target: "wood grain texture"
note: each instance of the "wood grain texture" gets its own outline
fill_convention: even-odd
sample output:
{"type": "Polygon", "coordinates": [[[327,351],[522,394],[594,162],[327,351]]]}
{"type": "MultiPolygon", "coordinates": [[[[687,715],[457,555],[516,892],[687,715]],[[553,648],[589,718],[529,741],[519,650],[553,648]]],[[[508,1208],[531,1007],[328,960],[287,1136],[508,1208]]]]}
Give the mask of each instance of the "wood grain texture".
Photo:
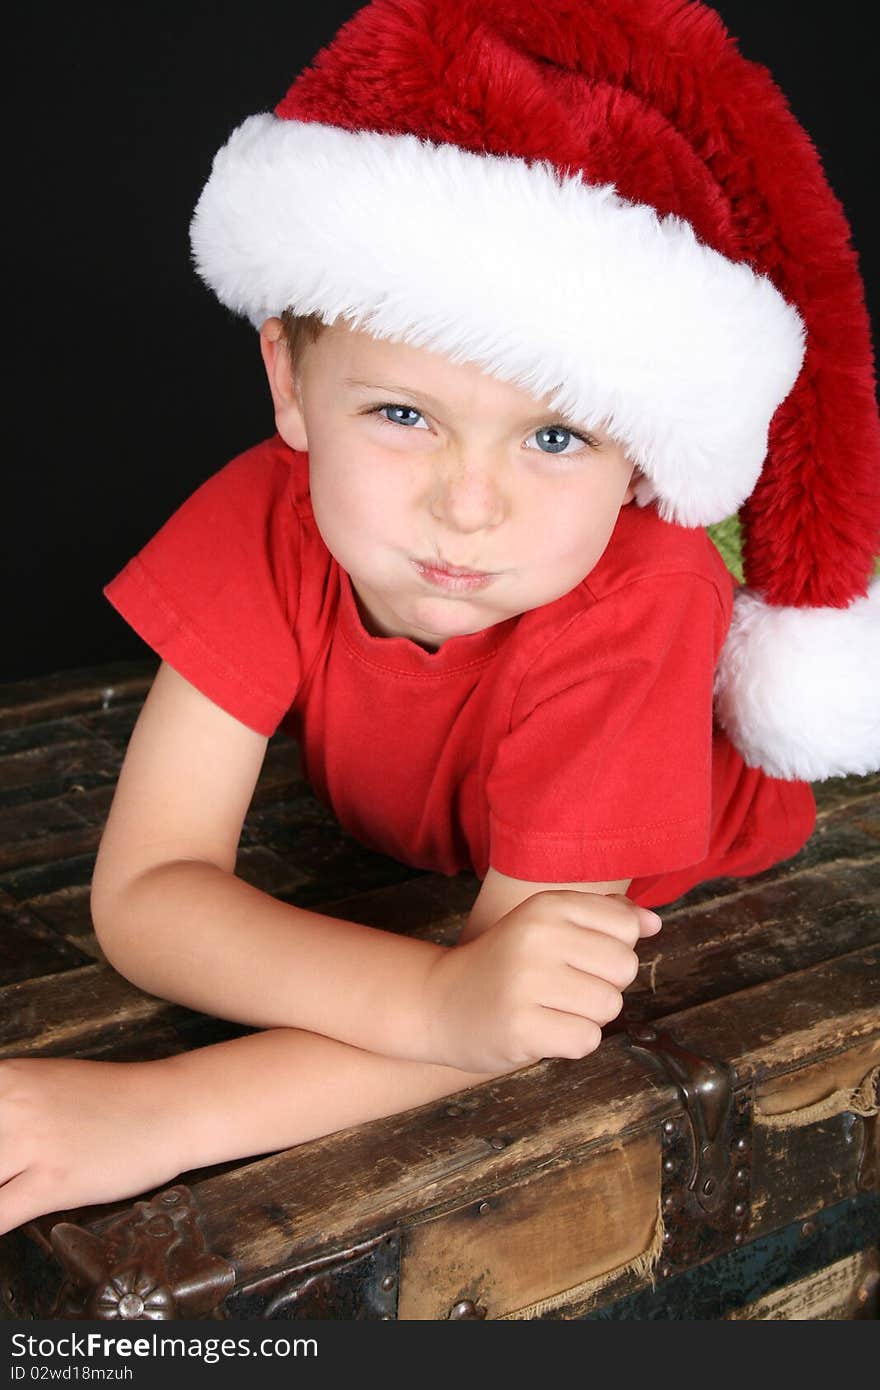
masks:
{"type": "Polygon", "coordinates": [[[775,1290],[755,1302],[726,1314],[727,1320],[833,1320],[876,1319],[878,1315],[878,1288],[880,1284],[880,1251],[869,1249],[847,1257],[811,1275],[775,1290]]]}

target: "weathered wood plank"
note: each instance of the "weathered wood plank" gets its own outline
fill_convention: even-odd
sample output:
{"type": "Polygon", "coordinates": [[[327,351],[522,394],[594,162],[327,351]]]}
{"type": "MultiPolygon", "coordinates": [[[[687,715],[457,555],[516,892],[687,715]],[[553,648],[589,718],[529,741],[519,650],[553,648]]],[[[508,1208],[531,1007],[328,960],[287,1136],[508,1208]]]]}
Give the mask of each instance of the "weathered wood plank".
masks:
{"type": "Polygon", "coordinates": [[[118,750],[99,739],[82,735],[65,743],[53,743],[4,756],[0,760],[0,804],[6,807],[47,800],[64,795],[75,785],[84,789],[112,781],[118,777],[121,761],[118,750]]]}
{"type": "Polygon", "coordinates": [[[837,862],[757,882],[745,881],[733,894],[670,913],[661,912],[665,923],[659,935],[639,944],[640,971],[627,996],[631,1016],[649,1019],[769,980],[880,941],[880,859],[879,855],[850,862],[837,862]]]}
{"type": "Polygon", "coordinates": [[[734,1067],[741,1082],[764,1078],[811,1063],[871,1039],[880,1033],[880,947],[872,946],[732,994],[714,1001],[664,1017],[662,1025],[689,1051],[726,1060],[734,1067]]]}
{"type": "Polygon", "coordinates": [[[35,895],[28,900],[27,908],[33,916],[92,960],[104,962],[105,957],[95,934],[91,915],[90,888],[87,884],[63,889],[43,895],[35,895]]]}
{"type": "Polygon", "coordinates": [[[87,1057],[93,1060],[132,1061],[151,1060],[241,1035],[251,1030],[240,1025],[201,1014],[143,993],[107,965],[89,963],[39,978],[23,980],[0,987],[0,1057],[37,1056],[87,1057]]]}
{"type": "MultiPolygon", "coordinates": [[[[83,738],[86,728],[82,717],[73,716],[42,722],[32,723],[0,730],[0,767],[6,758],[31,751],[70,743],[83,738]]],[[[103,718],[119,718],[122,711],[130,716],[129,729],[133,726],[140,704],[133,704],[120,711],[114,711],[103,718]]]]}
{"type": "Polygon", "coordinates": [[[65,889],[79,888],[88,889],[91,885],[96,854],[96,850],[90,853],[73,853],[65,857],[48,861],[39,861],[0,874],[0,888],[20,903],[25,903],[39,895],[52,893],[65,889]]]}
{"type": "Polygon", "coordinates": [[[880,1284],[880,1252],[868,1249],[856,1253],[802,1279],[786,1285],[743,1307],[731,1311],[725,1315],[727,1320],[837,1320],[874,1319],[878,1316],[878,1288],[880,1284]]]}
{"type": "MultiPolygon", "coordinates": [[[[48,741],[0,758],[0,872],[48,862],[96,850],[111,805],[125,750],[100,737],[83,737],[83,730],[75,731],[75,721],[65,720],[66,740],[48,741]]],[[[270,741],[251,804],[253,810],[283,797],[300,796],[307,790],[296,743],[282,735],[270,741]]],[[[51,730],[54,726],[41,724],[40,729],[51,730]]]]}
{"type": "Polygon", "coordinates": [[[0,730],[16,729],[26,725],[65,717],[82,710],[104,709],[133,700],[143,700],[158,666],[157,659],[117,662],[53,673],[26,680],[6,683],[0,687],[0,730]]]}
{"type": "Polygon", "coordinates": [[[90,963],[64,973],[12,983],[0,989],[0,1056],[32,1055],[59,1056],[95,1056],[94,1049],[109,1032],[120,1046],[125,1042],[125,1030],[130,1029],[135,1039],[149,1020],[184,1012],[181,1007],[145,993],[126,980],[108,965],[90,963]]]}
{"type": "Polygon", "coordinates": [[[65,939],[59,936],[25,909],[0,905],[0,987],[36,976],[44,976],[69,970],[87,963],[88,957],[65,939]]]}
{"type": "Polygon", "coordinates": [[[97,847],[99,835],[94,828],[85,824],[70,800],[64,797],[33,804],[0,808],[0,874],[11,872],[19,868],[44,864],[50,861],[83,854],[97,847]]]}

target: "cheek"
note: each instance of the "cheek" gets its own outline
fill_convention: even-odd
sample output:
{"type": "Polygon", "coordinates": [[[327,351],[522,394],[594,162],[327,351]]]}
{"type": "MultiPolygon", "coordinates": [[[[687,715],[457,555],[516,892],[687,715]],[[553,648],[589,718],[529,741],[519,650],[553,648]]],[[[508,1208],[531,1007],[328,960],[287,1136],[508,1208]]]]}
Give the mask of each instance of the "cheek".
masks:
{"type": "Polygon", "coordinates": [[[345,540],[350,547],[357,547],[359,541],[387,533],[406,504],[407,496],[406,474],[404,469],[392,469],[378,460],[370,458],[362,449],[331,458],[325,457],[312,458],[310,469],[310,492],[315,518],[325,540],[330,536],[345,540]]]}
{"type": "Polygon", "coordinates": [[[532,515],[535,545],[549,557],[554,558],[561,564],[569,563],[577,567],[587,564],[591,566],[605,548],[617,518],[619,507],[593,495],[585,495],[579,490],[573,490],[571,494],[561,497],[537,499],[532,515]]]}

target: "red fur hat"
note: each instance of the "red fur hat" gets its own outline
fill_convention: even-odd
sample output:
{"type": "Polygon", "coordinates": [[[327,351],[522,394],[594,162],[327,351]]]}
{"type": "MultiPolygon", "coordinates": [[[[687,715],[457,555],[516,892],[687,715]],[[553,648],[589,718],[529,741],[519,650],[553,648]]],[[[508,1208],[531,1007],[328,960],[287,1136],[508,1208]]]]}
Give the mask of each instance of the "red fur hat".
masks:
{"type": "Polygon", "coordinates": [[[716,678],[716,713],[747,761],[781,777],[814,779],[880,767],[880,583],[868,586],[880,540],[880,436],[869,325],[850,229],[813,146],[766,69],[744,58],[713,9],[679,0],[374,0],[345,24],[274,110],[247,118],[217,155],[190,229],[197,269],[224,304],[258,324],[288,307],[446,354],[552,400],[552,408],[587,430],[603,424],[642,470],[637,502],[656,505],[664,519],[688,526],[714,523],[741,510],[745,576],[716,678]]]}

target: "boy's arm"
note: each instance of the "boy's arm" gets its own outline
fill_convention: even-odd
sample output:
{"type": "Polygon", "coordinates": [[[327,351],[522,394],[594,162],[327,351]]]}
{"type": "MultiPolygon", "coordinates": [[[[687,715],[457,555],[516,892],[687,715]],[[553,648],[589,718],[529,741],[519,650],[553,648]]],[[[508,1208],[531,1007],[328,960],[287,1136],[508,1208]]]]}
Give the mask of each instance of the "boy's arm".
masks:
{"type": "Polygon", "coordinates": [[[92,913],[97,934],[108,960],[142,989],[193,1008],[263,1027],[298,1027],[391,1057],[485,1071],[544,1055],[582,1056],[598,1044],[600,1025],[614,1017],[638,965],[632,946],[644,926],[636,909],[589,892],[539,891],[543,885],[493,877],[481,895],[481,912],[496,916],[502,933],[458,947],[444,947],[329,917],[285,904],[236,878],[233,872],[241,829],[268,741],[213,703],[163,662],[133,731],[98,855],[92,887],[92,913]]]}
{"type": "Polygon", "coordinates": [[[238,841],[269,740],[223,711],[163,661],[132,733],[98,854],[92,885],[92,917],[100,943],[110,963],[144,990],[195,1009],[261,1027],[295,1025],[391,1056],[411,1056],[426,1032],[422,1015],[423,982],[434,960],[448,948],[328,917],[283,903],[234,876],[238,841]]]}
{"type": "Polygon", "coordinates": [[[179,1174],[214,1163],[277,1151],[316,1137],[434,1100],[491,1078],[490,1074],[470,1073],[448,1067],[381,1057],[339,1041],[295,1029],[272,1029],[155,1061],[122,1063],[62,1058],[12,1058],[0,1061],[0,1129],[3,1135],[0,1193],[0,1236],[39,1215],[127,1197],[174,1180],[179,1174]]]}

